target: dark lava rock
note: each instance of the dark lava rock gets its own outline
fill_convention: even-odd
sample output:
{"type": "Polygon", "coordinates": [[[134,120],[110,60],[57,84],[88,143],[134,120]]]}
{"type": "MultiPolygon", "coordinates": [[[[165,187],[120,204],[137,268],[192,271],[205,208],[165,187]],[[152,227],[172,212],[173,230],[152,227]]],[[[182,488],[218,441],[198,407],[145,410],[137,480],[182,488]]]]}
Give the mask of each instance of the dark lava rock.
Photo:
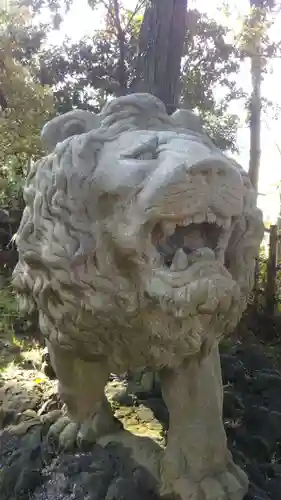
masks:
{"type": "Polygon", "coordinates": [[[29,466],[23,468],[20,472],[19,476],[16,482],[14,490],[16,497],[23,497],[29,493],[30,491],[34,491],[37,486],[41,484],[42,480],[41,473],[41,469],[30,469],[29,466]]]}
{"type": "MultiPolygon", "coordinates": [[[[24,437],[12,436],[7,432],[0,434],[0,500],[159,500],[153,491],[155,486],[153,478],[133,461],[127,450],[120,445],[108,446],[104,448],[96,446],[91,450],[58,454],[54,449],[50,450],[46,442],[44,427],[36,426],[29,430],[24,437]]],[[[281,376],[272,366],[259,346],[248,346],[238,345],[229,352],[221,355],[223,378],[225,387],[224,418],[229,447],[237,464],[245,470],[250,480],[250,488],[244,500],[281,500],[281,376]]],[[[153,413],[166,429],[168,420],[167,410],[161,397],[154,394],[145,399],[143,393],[136,402],[140,410],[147,416],[153,413]]]]}
{"type": "Polygon", "coordinates": [[[44,438],[35,432],[22,437],[11,437],[8,432],[4,432],[0,438],[1,453],[0,496],[1,500],[74,500],[132,500],[156,500],[154,479],[149,473],[134,462],[127,450],[118,444],[110,445],[104,448],[97,445],[93,447],[91,451],[84,452],[80,451],[59,454],[50,450],[44,438]]]}
{"type": "Polygon", "coordinates": [[[245,367],[242,361],[240,361],[235,355],[225,354],[221,354],[221,360],[223,380],[224,385],[235,382],[237,383],[239,380],[244,382],[245,378],[245,367]]]}
{"type": "Polygon", "coordinates": [[[251,482],[248,494],[244,500],[281,500],[281,473],[278,467],[281,462],[281,374],[273,368],[270,360],[266,358],[261,346],[249,346],[237,345],[230,354],[221,354],[222,363],[223,379],[226,385],[225,392],[224,410],[225,426],[228,438],[229,447],[237,464],[244,468],[251,482]],[[277,465],[277,469],[273,467],[277,465]]]}
{"type": "Polygon", "coordinates": [[[240,343],[235,347],[233,355],[242,362],[246,370],[253,371],[267,370],[271,373],[273,369],[271,360],[265,356],[263,347],[260,345],[256,345],[246,346],[240,343]]]}
{"type": "Polygon", "coordinates": [[[269,371],[262,371],[256,373],[252,380],[252,386],[255,391],[259,393],[266,391],[270,388],[270,390],[275,389],[279,391],[281,390],[281,379],[280,374],[272,373],[267,372],[269,371]]]}
{"type": "Polygon", "coordinates": [[[226,388],[224,394],[224,414],[225,418],[229,419],[233,418],[237,418],[238,414],[242,414],[244,410],[244,406],[242,401],[239,397],[234,391],[229,388],[226,388]]]}
{"type": "Polygon", "coordinates": [[[45,374],[50,380],[55,380],[56,378],[56,374],[52,366],[49,353],[47,348],[46,346],[43,350],[41,361],[42,363],[42,370],[45,374]]]}

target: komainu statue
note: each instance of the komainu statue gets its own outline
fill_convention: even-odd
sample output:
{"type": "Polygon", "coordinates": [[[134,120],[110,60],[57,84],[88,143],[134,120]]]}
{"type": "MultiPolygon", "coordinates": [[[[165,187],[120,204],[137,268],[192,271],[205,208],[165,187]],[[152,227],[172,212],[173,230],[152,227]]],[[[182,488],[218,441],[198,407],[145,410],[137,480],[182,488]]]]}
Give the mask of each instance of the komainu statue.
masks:
{"type": "Polygon", "coordinates": [[[59,391],[69,413],[53,423],[53,432],[58,432],[61,445],[75,436],[76,443],[83,439],[97,440],[106,435],[122,432],[103,393],[110,373],[121,373],[141,367],[158,372],[162,391],[169,413],[169,427],[166,447],[159,456],[160,495],[172,495],[183,500],[241,500],[247,491],[247,479],[244,472],[235,465],[228,450],[222,418],[223,391],[218,348],[220,338],[232,332],[245,308],[253,282],[255,260],[263,234],[262,216],[256,205],[256,195],[245,172],[238,164],[224,155],[203,132],[198,119],[190,111],[180,110],[171,116],[167,115],[163,103],[149,94],[132,94],[109,101],[99,116],[81,111],[74,111],[54,119],[43,128],[42,139],[48,153],[31,168],[24,191],[26,205],[16,239],[20,258],[14,272],[13,281],[22,309],[38,308],[41,330],[47,341],[52,363],[59,381],[59,391]]]}

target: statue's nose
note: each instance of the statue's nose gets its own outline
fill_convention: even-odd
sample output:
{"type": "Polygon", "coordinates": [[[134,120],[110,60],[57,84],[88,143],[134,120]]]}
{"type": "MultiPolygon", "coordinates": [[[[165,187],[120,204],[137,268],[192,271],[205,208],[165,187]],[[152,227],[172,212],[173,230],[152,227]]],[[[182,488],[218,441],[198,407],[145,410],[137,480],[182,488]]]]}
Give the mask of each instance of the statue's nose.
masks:
{"type": "Polygon", "coordinates": [[[221,182],[234,183],[238,187],[242,187],[242,178],[239,171],[231,162],[224,158],[214,158],[210,157],[202,161],[196,162],[190,166],[187,166],[187,172],[192,175],[199,175],[205,177],[207,182],[208,180],[211,184],[215,180],[220,180],[221,182]]]}
{"type": "Polygon", "coordinates": [[[144,186],[138,197],[138,208],[148,214],[166,217],[185,218],[188,214],[205,213],[210,208],[214,214],[218,213],[223,217],[230,217],[240,215],[243,209],[244,188],[242,177],[238,168],[226,157],[219,151],[214,151],[204,145],[189,142],[187,148],[177,143],[173,148],[161,151],[159,166],[144,186]]]}
{"type": "Polygon", "coordinates": [[[230,216],[239,215],[243,208],[244,187],[242,177],[239,170],[227,158],[211,157],[210,157],[186,167],[186,171],[187,183],[192,185],[197,193],[198,203],[203,207],[205,203],[210,209],[220,213],[224,216],[230,216]]]}

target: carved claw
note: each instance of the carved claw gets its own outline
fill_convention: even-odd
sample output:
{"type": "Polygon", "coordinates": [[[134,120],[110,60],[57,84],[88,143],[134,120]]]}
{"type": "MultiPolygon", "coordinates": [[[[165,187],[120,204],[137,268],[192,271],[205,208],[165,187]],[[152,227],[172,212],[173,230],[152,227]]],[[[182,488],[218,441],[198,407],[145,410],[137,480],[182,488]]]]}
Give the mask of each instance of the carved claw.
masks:
{"type": "Polygon", "coordinates": [[[81,424],[75,423],[69,416],[61,414],[57,421],[52,424],[48,432],[47,437],[49,443],[52,444],[58,445],[60,450],[68,451],[73,450],[76,446],[81,447],[87,444],[94,444],[98,438],[107,434],[117,433],[123,429],[122,423],[112,415],[99,414],[95,414],[92,419],[87,420],[81,424]]]}
{"type": "Polygon", "coordinates": [[[180,478],[175,481],[173,488],[174,493],[178,495],[181,500],[242,500],[248,489],[248,480],[246,474],[238,467],[233,463],[231,463],[226,471],[214,477],[206,477],[199,483],[188,478],[180,478]]]}

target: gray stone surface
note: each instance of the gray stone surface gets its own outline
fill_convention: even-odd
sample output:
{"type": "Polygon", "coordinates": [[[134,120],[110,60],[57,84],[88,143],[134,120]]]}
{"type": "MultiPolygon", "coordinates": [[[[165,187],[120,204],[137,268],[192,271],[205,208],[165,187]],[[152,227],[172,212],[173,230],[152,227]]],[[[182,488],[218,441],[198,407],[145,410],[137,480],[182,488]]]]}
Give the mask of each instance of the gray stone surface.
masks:
{"type": "MultiPolygon", "coordinates": [[[[155,477],[162,496],[173,494],[184,500],[241,500],[248,487],[246,475],[233,461],[227,449],[227,441],[222,419],[223,395],[218,343],[222,337],[232,332],[247,304],[247,298],[253,284],[255,262],[263,232],[262,215],[256,204],[256,195],[246,173],[238,164],[223,154],[202,131],[200,120],[184,110],[168,116],[163,104],[150,94],[132,94],[109,101],[99,116],[77,110],[56,118],[44,127],[42,135],[49,153],[31,168],[24,193],[26,205],[16,240],[19,253],[19,261],[14,272],[14,285],[20,296],[20,305],[27,311],[38,308],[40,328],[46,339],[52,365],[58,378],[61,397],[69,412],[52,423],[48,434],[65,449],[84,442],[100,442],[101,438],[119,439],[118,423],[104,395],[104,389],[110,374],[145,368],[158,372],[162,394],[169,414],[166,448],[158,451],[151,441],[144,441],[138,450],[133,440],[126,442],[136,461],[155,477]]],[[[109,498],[116,496],[113,486],[109,498]]]]}

